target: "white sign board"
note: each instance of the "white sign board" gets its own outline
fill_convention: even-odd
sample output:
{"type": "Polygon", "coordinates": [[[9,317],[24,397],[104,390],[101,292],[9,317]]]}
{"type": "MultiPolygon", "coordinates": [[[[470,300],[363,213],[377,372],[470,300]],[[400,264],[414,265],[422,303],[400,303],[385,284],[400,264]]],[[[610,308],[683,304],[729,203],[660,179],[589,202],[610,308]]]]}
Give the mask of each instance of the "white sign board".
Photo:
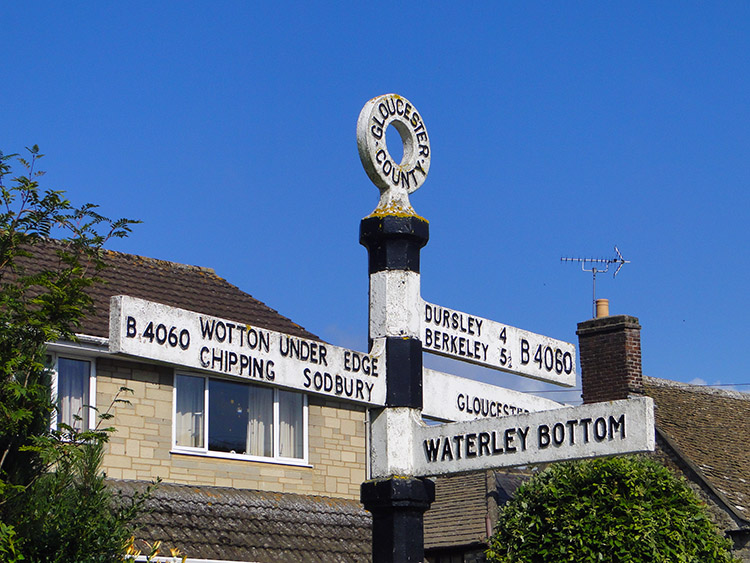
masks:
{"type": "Polygon", "coordinates": [[[111,298],[109,352],[159,361],[179,366],[239,377],[265,384],[377,406],[384,406],[386,390],[384,353],[365,354],[315,341],[127,296],[116,296],[111,298]]]}
{"type": "Polygon", "coordinates": [[[418,476],[448,474],[487,469],[647,451],[653,451],[655,443],[653,399],[646,397],[592,404],[499,418],[489,418],[431,426],[418,426],[413,433],[413,457],[412,474],[418,476]]]}
{"type": "Polygon", "coordinates": [[[464,421],[478,418],[499,417],[560,408],[564,406],[556,401],[493,385],[424,368],[423,373],[423,415],[435,419],[445,421],[464,421]]]}
{"type": "Polygon", "coordinates": [[[570,387],[576,384],[576,352],[573,344],[537,334],[493,321],[422,301],[421,338],[424,351],[453,358],[539,380],[570,387]]]}

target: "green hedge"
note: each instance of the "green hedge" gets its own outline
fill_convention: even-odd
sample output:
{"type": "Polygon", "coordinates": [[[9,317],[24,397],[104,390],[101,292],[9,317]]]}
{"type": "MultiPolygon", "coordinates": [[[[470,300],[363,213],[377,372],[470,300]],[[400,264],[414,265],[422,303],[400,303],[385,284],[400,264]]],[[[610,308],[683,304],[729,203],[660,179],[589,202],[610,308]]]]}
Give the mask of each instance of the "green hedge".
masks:
{"type": "Polygon", "coordinates": [[[555,464],[534,477],[517,491],[514,497],[501,511],[497,527],[487,553],[489,561],[494,563],[631,562],[682,562],[710,563],[736,562],[729,550],[730,544],[710,521],[706,509],[683,479],[679,479],[667,468],[648,457],[624,456],[555,464]]]}

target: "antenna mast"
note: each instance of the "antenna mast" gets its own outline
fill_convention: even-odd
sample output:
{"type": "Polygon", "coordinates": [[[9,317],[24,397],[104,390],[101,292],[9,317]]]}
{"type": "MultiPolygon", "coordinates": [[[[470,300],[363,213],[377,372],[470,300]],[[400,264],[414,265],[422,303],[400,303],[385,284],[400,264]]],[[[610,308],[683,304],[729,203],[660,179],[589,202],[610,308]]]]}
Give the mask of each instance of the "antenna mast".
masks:
{"type": "Polygon", "coordinates": [[[619,264],[613,275],[613,279],[615,278],[624,264],[628,264],[631,262],[624,259],[617,246],[615,244],[614,249],[617,257],[611,259],[593,258],[580,258],[562,257],[561,262],[577,262],[581,263],[581,270],[587,272],[591,272],[593,279],[593,316],[596,317],[596,277],[597,273],[607,273],[611,264],[619,264]],[[603,269],[597,267],[598,264],[604,264],[603,269]],[[589,268],[585,267],[588,264],[592,266],[589,268]]]}

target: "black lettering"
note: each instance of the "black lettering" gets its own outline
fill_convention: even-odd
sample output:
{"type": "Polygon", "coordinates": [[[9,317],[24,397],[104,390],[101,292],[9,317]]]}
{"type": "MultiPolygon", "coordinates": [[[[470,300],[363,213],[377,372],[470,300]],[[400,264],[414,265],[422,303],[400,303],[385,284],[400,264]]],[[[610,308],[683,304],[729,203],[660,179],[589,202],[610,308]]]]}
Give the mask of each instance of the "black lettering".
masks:
{"type": "Polygon", "coordinates": [[[319,344],[319,363],[327,367],[328,366],[327,359],[327,350],[323,344],[319,344]]]}
{"type": "Polygon", "coordinates": [[[343,381],[342,377],[338,374],[336,374],[335,379],[335,394],[340,396],[343,392],[343,381]]]}
{"type": "Polygon", "coordinates": [[[511,428],[505,430],[504,435],[504,448],[507,453],[511,453],[516,452],[516,447],[512,445],[514,440],[515,429],[511,428]]]}
{"type": "Polygon", "coordinates": [[[447,457],[450,461],[454,459],[450,444],[450,440],[446,437],[447,438],[443,438],[443,446],[441,456],[441,461],[444,461],[447,457]]]}
{"type": "Polygon", "coordinates": [[[464,437],[464,436],[460,434],[455,436],[454,435],[453,440],[455,444],[456,459],[461,459],[461,448],[464,437]]]}
{"type": "Polygon", "coordinates": [[[217,321],[215,328],[215,337],[218,342],[224,342],[226,338],[227,334],[226,325],[221,321],[217,321]],[[221,330],[221,335],[219,334],[221,330]]]}
{"type": "Polygon", "coordinates": [[[519,438],[520,436],[521,442],[521,451],[525,451],[527,446],[527,438],[529,430],[529,426],[524,428],[518,428],[517,431],[519,438]]]}
{"type": "Polygon", "coordinates": [[[568,420],[566,423],[570,437],[570,445],[574,445],[575,443],[575,427],[577,426],[578,422],[578,421],[574,419],[575,420],[568,420]]]}
{"type": "Polygon", "coordinates": [[[479,449],[478,456],[488,455],[487,456],[491,455],[489,447],[490,439],[490,434],[487,432],[479,432],[479,449]]]}
{"type": "Polygon", "coordinates": [[[466,435],[466,458],[476,457],[477,453],[476,446],[477,434],[471,433],[466,435]]]}
{"type": "Polygon", "coordinates": [[[556,423],[553,427],[553,432],[552,434],[554,443],[557,447],[563,443],[565,436],[565,426],[561,423],[556,423]]]}
{"type": "Polygon", "coordinates": [[[215,322],[214,320],[210,321],[210,325],[208,321],[204,322],[204,318],[200,317],[201,332],[204,339],[213,340],[213,333],[215,322]]]}
{"type": "Polygon", "coordinates": [[[504,451],[501,444],[499,448],[498,445],[499,442],[496,430],[491,432],[492,454],[495,455],[500,454],[504,451]]]}
{"type": "Polygon", "coordinates": [[[589,429],[593,419],[587,418],[583,419],[580,419],[579,422],[583,428],[584,443],[588,443],[590,439],[589,436],[589,429]]]}
{"type": "Polygon", "coordinates": [[[261,359],[252,358],[252,377],[256,377],[262,379],[264,374],[264,361],[261,359]]]}
{"type": "Polygon", "coordinates": [[[525,339],[521,339],[521,365],[525,365],[529,363],[529,342],[525,339]]]}
{"type": "Polygon", "coordinates": [[[599,417],[594,423],[594,436],[597,441],[603,441],[607,436],[607,421],[603,417],[599,417]]]}
{"type": "Polygon", "coordinates": [[[438,437],[437,442],[435,439],[425,440],[424,443],[425,452],[428,462],[436,462],[439,448],[440,439],[438,437]]]}
{"type": "Polygon", "coordinates": [[[543,449],[548,447],[551,441],[549,427],[544,424],[538,427],[538,437],[539,449],[543,449]]]}
{"type": "Polygon", "coordinates": [[[126,323],[126,338],[134,338],[136,335],[136,321],[134,317],[128,315],[126,323]]]}
{"type": "Polygon", "coordinates": [[[279,340],[279,348],[281,355],[285,357],[289,355],[289,337],[283,338],[285,337],[281,337],[279,340]],[[284,344],[286,341],[286,349],[284,348],[284,344]]]}
{"type": "Polygon", "coordinates": [[[620,438],[625,440],[625,414],[623,413],[617,420],[612,416],[609,417],[609,434],[610,440],[614,438],[615,433],[620,432],[620,438]]]}

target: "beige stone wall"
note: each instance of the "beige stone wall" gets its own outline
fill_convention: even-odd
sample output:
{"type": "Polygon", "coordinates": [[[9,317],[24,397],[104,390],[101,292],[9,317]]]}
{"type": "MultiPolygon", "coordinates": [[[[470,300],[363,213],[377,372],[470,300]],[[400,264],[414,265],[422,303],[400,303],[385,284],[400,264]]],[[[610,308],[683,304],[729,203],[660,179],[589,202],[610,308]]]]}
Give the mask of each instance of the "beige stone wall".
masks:
{"type": "Polygon", "coordinates": [[[106,409],[122,386],[134,392],[121,394],[131,404],[118,404],[113,407],[114,418],[110,422],[117,430],[111,438],[104,460],[104,470],[111,478],[148,480],[160,478],[164,481],[184,484],[207,485],[331,496],[358,499],[360,485],[365,478],[365,408],[321,397],[309,396],[309,467],[245,461],[171,453],[173,368],[164,367],[100,357],[97,361],[97,405],[100,410],[106,409]]]}

